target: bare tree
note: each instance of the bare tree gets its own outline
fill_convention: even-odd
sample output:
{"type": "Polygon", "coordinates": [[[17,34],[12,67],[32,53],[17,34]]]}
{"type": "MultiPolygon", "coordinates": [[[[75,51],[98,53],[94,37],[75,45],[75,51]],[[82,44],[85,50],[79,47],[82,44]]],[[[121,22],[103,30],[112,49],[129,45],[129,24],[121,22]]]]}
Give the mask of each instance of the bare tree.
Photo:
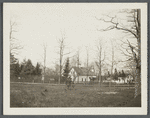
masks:
{"type": "MultiPolygon", "coordinates": [[[[76,55],[72,55],[74,56],[68,58],[71,58],[70,66],[71,65],[70,67],[74,66],[80,68],[81,63],[80,58],[80,51],[81,51],[79,47],[78,48],[75,54],[76,55]]],[[[79,76],[81,75],[78,75],[78,79],[77,82],[79,82],[79,76]]]]}
{"type": "Polygon", "coordinates": [[[87,68],[86,66],[87,70],[87,78],[88,80],[89,70],[89,48],[90,47],[86,46],[86,53],[87,57],[86,64],[87,68]]]}
{"type": "Polygon", "coordinates": [[[98,68],[99,71],[98,75],[99,73],[98,77],[99,75],[99,81],[102,85],[102,81],[103,81],[101,76],[102,74],[102,67],[104,64],[105,56],[105,52],[103,48],[103,45],[101,40],[98,40],[96,47],[97,47],[97,60],[95,62],[98,68]]]}
{"type": "MultiPolygon", "coordinates": [[[[79,68],[81,64],[80,61],[80,48],[78,46],[77,55],[77,64],[78,68],[79,68]]],[[[79,82],[79,76],[81,75],[78,75],[78,84],[79,82]]]]}
{"type": "Polygon", "coordinates": [[[113,71],[114,63],[114,46],[112,41],[111,40],[112,48],[112,58],[111,71],[111,77],[113,75],[113,71]]]}
{"type": "Polygon", "coordinates": [[[59,64],[55,63],[54,74],[55,83],[57,80],[58,82],[59,72],[60,74],[59,69],[60,71],[59,66],[60,68],[59,64]]]}
{"type": "Polygon", "coordinates": [[[13,56],[14,54],[17,55],[18,54],[20,49],[24,49],[22,48],[24,47],[17,43],[18,40],[15,36],[16,31],[17,33],[17,23],[11,19],[10,22],[10,31],[9,35],[10,43],[10,52],[13,56]]]}
{"type": "Polygon", "coordinates": [[[62,70],[63,62],[63,58],[66,54],[67,55],[71,53],[69,49],[69,52],[68,53],[64,53],[64,49],[66,48],[65,40],[65,36],[62,36],[62,38],[59,38],[58,41],[59,46],[59,50],[58,55],[59,53],[59,57],[60,65],[59,63],[60,70],[60,74],[58,83],[60,84],[60,82],[62,75],[62,70]]]}
{"type": "Polygon", "coordinates": [[[77,62],[77,58],[76,55],[73,57],[72,58],[70,64],[71,67],[76,66],[77,62]]]}
{"type": "Polygon", "coordinates": [[[111,48],[112,48],[111,52],[112,56],[111,63],[111,76],[113,76],[114,65],[115,66],[117,66],[118,62],[119,63],[115,58],[115,51],[116,47],[114,41],[115,40],[111,40],[111,48]]]}
{"type": "Polygon", "coordinates": [[[81,64],[80,61],[80,52],[81,50],[78,46],[77,55],[77,62],[78,68],[79,68],[81,64]]]}
{"type": "Polygon", "coordinates": [[[127,18],[126,23],[127,21],[128,25],[123,25],[123,23],[119,22],[118,23],[118,18],[115,16],[107,16],[109,20],[103,19],[98,19],[106,23],[111,23],[112,25],[100,31],[107,31],[115,29],[123,31],[125,33],[127,33],[132,36],[136,39],[136,45],[135,45],[129,40],[123,41],[125,45],[126,44],[127,44],[126,53],[123,52],[126,57],[127,55],[129,61],[130,60],[134,60],[134,61],[136,64],[136,73],[135,79],[136,83],[135,90],[135,97],[141,93],[141,77],[140,79],[141,71],[141,13],[140,9],[137,9],[127,10],[126,9],[120,12],[126,14],[127,18]]]}
{"type": "Polygon", "coordinates": [[[73,56],[72,56],[68,58],[72,58],[71,59],[70,65],[72,66],[75,66],[79,68],[81,64],[80,57],[81,48],[80,50],[79,46],[76,52],[73,56]]]}
{"type": "Polygon", "coordinates": [[[43,58],[43,63],[44,61],[43,69],[44,73],[43,71],[44,75],[44,76],[43,80],[45,78],[45,74],[46,66],[46,57],[47,45],[46,43],[43,43],[42,47],[43,45],[43,53],[44,51],[43,55],[44,53],[43,58]]]}
{"type": "Polygon", "coordinates": [[[128,69],[126,72],[133,77],[133,81],[135,78],[135,70],[134,66],[135,62],[133,60],[131,63],[131,61],[124,66],[124,67],[128,69]]]}
{"type": "Polygon", "coordinates": [[[59,51],[60,57],[60,66],[59,64],[60,68],[59,67],[60,71],[60,75],[58,83],[60,84],[61,77],[62,69],[62,62],[64,49],[65,48],[64,41],[65,38],[63,37],[60,39],[59,40],[60,52],[59,51]]]}

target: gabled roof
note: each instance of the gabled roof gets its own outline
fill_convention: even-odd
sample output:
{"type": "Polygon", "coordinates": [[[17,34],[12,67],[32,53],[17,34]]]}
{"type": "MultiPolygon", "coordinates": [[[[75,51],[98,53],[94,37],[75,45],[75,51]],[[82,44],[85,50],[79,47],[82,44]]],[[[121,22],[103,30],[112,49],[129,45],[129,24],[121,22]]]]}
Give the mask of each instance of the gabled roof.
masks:
{"type": "Polygon", "coordinates": [[[79,76],[87,76],[88,73],[88,76],[95,76],[95,73],[91,71],[91,70],[84,67],[79,68],[77,67],[72,67],[76,72],[79,76]]]}

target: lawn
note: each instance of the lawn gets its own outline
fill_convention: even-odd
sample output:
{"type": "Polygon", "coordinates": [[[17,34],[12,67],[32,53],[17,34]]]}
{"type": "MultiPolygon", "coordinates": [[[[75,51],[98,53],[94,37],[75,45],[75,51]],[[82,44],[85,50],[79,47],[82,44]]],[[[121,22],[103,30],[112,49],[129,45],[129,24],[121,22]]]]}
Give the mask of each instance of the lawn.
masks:
{"type": "Polygon", "coordinates": [[[85,85],[76,85],[74,89],[70,90],[67,89],[65,85],[60,85],[40,84],[11,83],[10,86],[10,107],[141,107],[141,96],[138,96],[135,100],[134,97],[134,88],[122,87],[110,87],[112,88],[106,87],[101,87],[98,85],[89,85],[91,86],[85,85]]]}

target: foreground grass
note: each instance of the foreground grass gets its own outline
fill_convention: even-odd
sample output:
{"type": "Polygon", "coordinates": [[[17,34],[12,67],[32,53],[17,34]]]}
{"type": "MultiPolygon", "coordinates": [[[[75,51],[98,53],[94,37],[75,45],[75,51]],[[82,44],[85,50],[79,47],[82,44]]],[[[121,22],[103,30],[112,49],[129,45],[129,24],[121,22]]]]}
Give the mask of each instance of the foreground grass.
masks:
{"type": "Polygon", "coordinates": [[[10,107],[127,107],[125,106],[132,107],[140,107],[141,105],[141,99],[140,95],[137,99],[134,99],[134,90],[133,88],[121,87],[110,88],[108,87],[90,86],[76,85],[74,89],[72,90],[67,90],[66,86],[62,85],[58,86],[59,85],[39,84],[27,84],[15,83],[11,83],[10,88],[11,88],[10,93],[10,107]],[[108,94],[108,92],[118,92],[115,94],[108,94]]]}

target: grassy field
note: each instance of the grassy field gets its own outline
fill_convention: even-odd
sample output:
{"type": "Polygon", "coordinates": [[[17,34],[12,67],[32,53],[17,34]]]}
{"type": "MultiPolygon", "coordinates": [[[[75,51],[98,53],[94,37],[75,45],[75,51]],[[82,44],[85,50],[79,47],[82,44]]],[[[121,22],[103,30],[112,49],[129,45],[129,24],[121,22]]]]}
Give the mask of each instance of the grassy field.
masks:
{"type": "Polygon", "coordinates": [[[97,85],[92,86],[80,85],[76,85],[74,89],[70,90],[67,89],[65,85],[59,85],[39,84],[11,83],[10,86],[10,107],[141,107],[141,96],[138,96],[135,100],[134,97],[134,90],[133,88],[123,87],[111,87],[113,88],[105,87],[101,87],[97,85]]]}

